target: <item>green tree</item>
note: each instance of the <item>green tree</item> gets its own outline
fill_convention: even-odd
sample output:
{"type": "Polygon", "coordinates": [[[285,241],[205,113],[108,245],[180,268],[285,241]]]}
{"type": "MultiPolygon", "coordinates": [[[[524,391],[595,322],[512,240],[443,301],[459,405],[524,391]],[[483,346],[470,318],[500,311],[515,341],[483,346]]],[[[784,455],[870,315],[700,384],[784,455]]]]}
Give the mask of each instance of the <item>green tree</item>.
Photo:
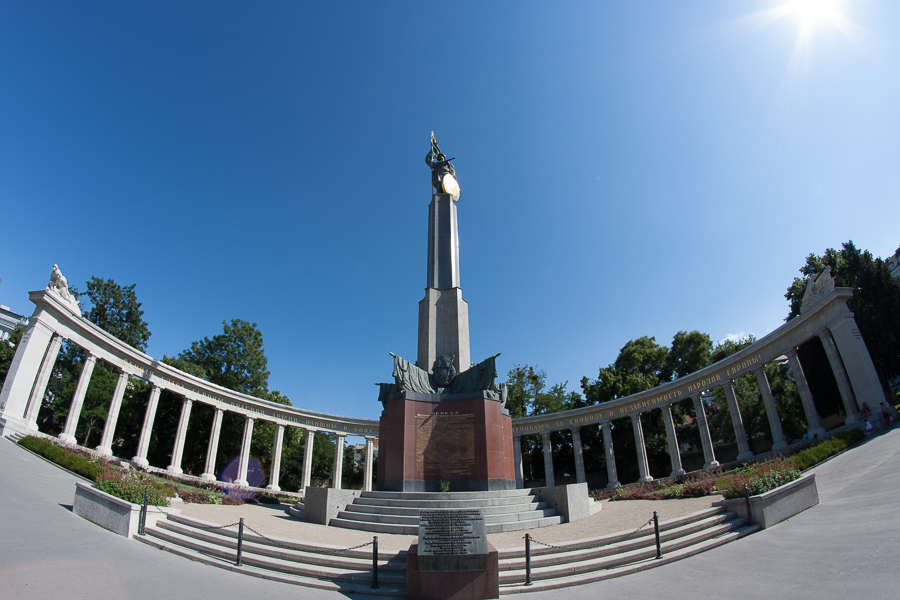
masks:
{"type": "Polygon", "coordinates": [[[179,354],[178,358],[198,366],[202,369],[204,379],[232,390],[261,398],[265,398],[268,393],[268,378],[270,373],[267,369],[267,360],[263,346],[263,336],[256,323],[252,323],[239,319],[232,319],[230,323],[223,321],[223,333],[212,337],[193,342],[190,348],[179,354]]]}
{"type": "Polygon", "coordinates": [[[7,340],[0,340],[0,386],[4,382],[14,356],[25,329],[24,327],[17,327],[7,340]]]}
{"type": "Polygon", "coordinates": [[[135,291],[136,284],[121,286],[112,279],[104,279],[93,276],[86,284],[86,290],[79,302],[86,296],[90,304],[90,308],[84,316],[90,321],[120,340],[145,352],[151,333],[147,324],[142,318],[144,312],[141,308],[142,303],[138,301],[135,291]]]}
{"type": "Polygon", "coordinates": [[[712,342],[708,334],[695,330],[690,332],[680,331],[675,334],[666,358],[666,372],[674,379],[686,376],[710,365],[713,346],[712,342]]]}
{"type": "Polygon", "coordinates": [[[853,288],[853,296],[848,302],[883,386],[887,390],[887,381],[900,374],[900,328],[888,325],[894,323],[900,311],[900,281],[890,275],[886,262],[879,258],[874,258],[869,251],[856,248],[852,241],[848,241],[838,250],[829,247],[822,255],[810,254],[801,268],[802,278],[795,278],[785,294],[790,303],[789,320],[800,314],[801,303],[810,277],[815,277],[829,266],[836,286],[853,288]]]}

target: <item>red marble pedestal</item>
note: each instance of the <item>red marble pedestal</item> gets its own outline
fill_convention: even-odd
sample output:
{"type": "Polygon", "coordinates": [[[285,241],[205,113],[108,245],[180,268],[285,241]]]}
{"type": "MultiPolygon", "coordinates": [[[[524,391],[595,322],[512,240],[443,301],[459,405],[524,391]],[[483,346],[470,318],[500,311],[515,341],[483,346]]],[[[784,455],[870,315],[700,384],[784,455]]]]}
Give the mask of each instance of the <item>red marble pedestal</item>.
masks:
{"type": "Polygon", "coordinates": [[[418,567],[418,544],[412,544],[407,553],[407,598],[411,600],[479,600],[499,598],[499,557],[497,549],[488,541],[488,552],[487,569],[483,571],[429,571],[420,571],[418,567]]]}
{"type": "Polygon", "coordinates": [[[382,491],[429,492],[440,491],[441,481],[449,481],[452,492],[516,489],[511,419],[498,400],[485,393],[463,396],[415,394],[407,394],[388,402],[380,420],[377,488],[382,491]]]}

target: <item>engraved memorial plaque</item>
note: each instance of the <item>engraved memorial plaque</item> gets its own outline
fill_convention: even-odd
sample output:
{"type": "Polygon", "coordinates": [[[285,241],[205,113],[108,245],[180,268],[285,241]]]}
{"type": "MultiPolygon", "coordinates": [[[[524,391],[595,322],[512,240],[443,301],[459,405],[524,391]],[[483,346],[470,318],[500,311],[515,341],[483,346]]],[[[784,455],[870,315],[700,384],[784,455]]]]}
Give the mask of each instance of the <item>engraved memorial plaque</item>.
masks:
{"type": "Polygon", "coordinates": [[[425,509],[420,511],[418,543],[418,562],[420,571],[480,571],[487,569],[488,547],[482,511],[478,509],[425,509]]]}
{"type": "Polygon", "coordinates": [[[429,414],[416,414],[417,437],[416,442],[416,470],[426,479],[466,479],[475,477],[475,428],[474,415],[469,413],[449,412],[436,412],[429,414]]]}

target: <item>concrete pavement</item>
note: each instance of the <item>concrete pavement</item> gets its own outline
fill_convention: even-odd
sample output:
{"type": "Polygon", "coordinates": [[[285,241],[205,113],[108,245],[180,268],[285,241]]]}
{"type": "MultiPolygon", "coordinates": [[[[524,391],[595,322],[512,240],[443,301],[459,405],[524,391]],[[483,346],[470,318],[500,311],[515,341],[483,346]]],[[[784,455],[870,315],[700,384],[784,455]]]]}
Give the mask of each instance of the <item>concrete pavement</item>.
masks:
{"type": "MultiPolygon", "coordinates": [[[[900,431],[891,431],[816,468],[821,504],[781,524],[715,550],[642,573],[568,589],[564,593],[568,599],[615,597],[690,599],[705,598],[773,598],[810,599],[858,597],[897,598],[895,573],[900,545],[900,431]]],[[[260,598],[339,598],[345,595],[258,579],[196,563],[112,534],[70,513],[76,478],[2,439],[0,447],[0,598],[43,598],[140,599],[249,597],[260,598]]],[[[558,598],[560,591],[529,594],[522,598],[558,598]]]]}

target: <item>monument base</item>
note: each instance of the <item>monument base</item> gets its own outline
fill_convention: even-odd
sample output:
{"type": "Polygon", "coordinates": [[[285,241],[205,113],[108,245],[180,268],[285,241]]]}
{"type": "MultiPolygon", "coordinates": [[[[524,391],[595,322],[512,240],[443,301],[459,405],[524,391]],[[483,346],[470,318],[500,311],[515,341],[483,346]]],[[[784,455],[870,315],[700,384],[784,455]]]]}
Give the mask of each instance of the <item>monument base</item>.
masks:
{"type": "Polygon", "coordinates": [[[380,420],[378,475],[378,490],[385,491],[418,492],[456,491],[488,491],[516,489],[511,418],[500,402],[487,392],[471,394],[416,394],[408,392],[388,402],[380,420]]]}
{"type": "Polygon", "coordinates": [[[407,568],[406,572],[407,598],[414,600],[478,600],[499,598],[499,553],[493,545],[488,542],[487,566],[486,570],[450,571],[420,571],[418,561],[418,544],[413,542],[407,553],[407,568]]]}

